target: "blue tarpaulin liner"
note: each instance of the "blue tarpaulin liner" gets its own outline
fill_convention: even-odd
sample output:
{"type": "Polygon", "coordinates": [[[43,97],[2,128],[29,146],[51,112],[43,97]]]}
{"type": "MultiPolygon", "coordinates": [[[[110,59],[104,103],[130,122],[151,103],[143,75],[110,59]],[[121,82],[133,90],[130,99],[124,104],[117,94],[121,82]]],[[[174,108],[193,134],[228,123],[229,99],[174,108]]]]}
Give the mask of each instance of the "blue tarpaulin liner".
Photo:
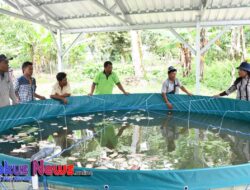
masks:
{"type": "MultiPolygon", "coordinates": [[[[190,189],[199,190],[224,187],[250,184],[250,164],[243,165],[203,169],[182,170],[162,171],[158,170],[152,171],[128,171],[104,170],[77,168],[77,170],[89,170],[93,171],[93,176],[55,177],[46,177],[49,183],[65,186],[74,187],[83,187],[93,189],[103,189],[104,185],[108,185],[110,189],[119,190],[127,189],[136,190],[164,190],[169,189],[173,190],[182,189],[186,186],[190,189]]],[[[134,110],[138,109],[153,110],[168,110],[160,94],[134,94],[129,96],[121,95],[104,95],[89,97],[88,96],[74,97],[69,98],[69,104],[65,106],[59,102],[53,100],[37,101],[0,109],[0,133],[16,126],[44,119],[54,118],[58,116],[71,115],[75,115],[93,112],[120,110],[134,110]]],[[[199,96],[169,95],[169,99],[173,103],[174,111],[210,114],[215,115],[248,121],[250,126],[250,102],[222,98],[216,99],[209,97],[199,96]]],[[[19,164],[24,163],[31,163],[26,160],[5,155],[0,155],[1,160],[7,160],[11,163],[19,164]]]]}

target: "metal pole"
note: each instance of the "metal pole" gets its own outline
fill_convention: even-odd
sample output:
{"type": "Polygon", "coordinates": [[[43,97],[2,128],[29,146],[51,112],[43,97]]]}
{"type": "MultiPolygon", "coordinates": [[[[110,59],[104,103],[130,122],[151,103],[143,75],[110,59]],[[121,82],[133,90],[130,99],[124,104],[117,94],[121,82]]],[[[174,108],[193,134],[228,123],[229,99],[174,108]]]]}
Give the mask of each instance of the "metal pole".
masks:
{"type": "Polygon", "coordinates": [[[181,37],[179,33],[176,32],[173,28],[169,28],[169,31],[182,43],[193,53],[194,56],[196,53],[196,52],[191,45],[187,44],[189,43],[187,42],[181,37]]]}
{"type": "Polygon", "coordinates": [[[200,62],[201,56],[200,41],[200,29],[201,31],[199,19],[197,19],[196,30],[196,95],[200,95],[200,62]]]}
{"type": "Polygon", "coordinates": [[[58,46],[57,50],[58,64],[58,72],[64,71],[63,70],[63,59],[62,44],[62,35],[60,30],[57,30],[57,46],[58,44],[57,48],[58,46]]]}
{"type": "Polygon", "coordinates": [[[70,45],[62,54],[63,57],[67,54],[78,41],[83,34],[83,33],[84,32],[80,33],[70,45]]]}
{"type": "MultiPolygon", "coordinates": [[[[200,39],[200,33],[201,29],[200,24],[200,17],[197,17],[196,30],[196,95],[200,95],[200,62],[201,56],[200,39]]],[[[199,162],[199,129],[195,129],[195,137],[194,154],[194,160],[197,162],[199,162]]]]}

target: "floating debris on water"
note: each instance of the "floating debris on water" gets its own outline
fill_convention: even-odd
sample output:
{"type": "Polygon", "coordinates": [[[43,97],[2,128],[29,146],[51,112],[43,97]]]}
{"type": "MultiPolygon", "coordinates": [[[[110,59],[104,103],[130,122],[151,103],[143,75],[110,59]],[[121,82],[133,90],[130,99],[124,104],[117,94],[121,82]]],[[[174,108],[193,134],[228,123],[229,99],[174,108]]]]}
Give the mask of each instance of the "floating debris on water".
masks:
{"type": "MultiPolygon", "coordinates": [[[[233,159],[244,159],[243,164],[247,160],[244,154],[238,156],[240,152],[235,153],[232,147],[232,142],[227,139],[234,139],[236,144],[240,140],[242,141],[239,146],[245,147],[248,143],[248,136],[244,139],[238,139],[240,135],[240,125],[235,131],[235,135],[223,133],[223,136],[217,133],[216,123],[205,129],[200,128],[202,141],[198,145],[193,135],[186,136],[189,134],[194,134],[194,129],[198,124],[193,125],[190,121],[190,130],[186,126],[188,122],[181,120],[178,123],[178,117],[168,116],[166,111],[161,113],[163,115],[155,117],[153,114],[142,109],[128,112],[112,111],[104,113],[88,114],[68,118],[66,124],[64,120],[57,120],[53,119],[44,121],[38,121],[39,125],[35,122],[28,125],[22,125],[10,130],[10,135],[4,135],[0,136],[0,152],[18,157],[29,158],[34,154],[44,147],[60,147],[62,150],[77,143],[71,150],[67,150],[63,155],[53,159],[53,163],[62,164],[69,163],[81,167],[104,169],[135,170],[152,170],[150,169],[167,170],[219,166],[233,163],[233,159]],[[201,146],[202,150],[202,159],[207,162],[201,166],[197,163],[193,163],[194,146],[201,146]],[[132,151],[132,144],[134,149],[132,151]]],[[[187,118],[187,115],[180,115],[179,118],[187,118]]],[[[222,131],[228,124],[223,123],[222,131]]],[[[247,126],[243,130],[247,132],[247,126]]],[[[229,125],[231,130],[233,126],[229,125]]],[[[198,119],[202,117],[198,115],[198,119]]],[[[220,117],[217,121],[221,121],[220,117]]],[[[224,122],[228,121],[225,118],[224,122]]],[[[173,112],[173,115],[177,113],[173,112]]],[[[212,121],[207,119],[206,121],[212,121]]]]}

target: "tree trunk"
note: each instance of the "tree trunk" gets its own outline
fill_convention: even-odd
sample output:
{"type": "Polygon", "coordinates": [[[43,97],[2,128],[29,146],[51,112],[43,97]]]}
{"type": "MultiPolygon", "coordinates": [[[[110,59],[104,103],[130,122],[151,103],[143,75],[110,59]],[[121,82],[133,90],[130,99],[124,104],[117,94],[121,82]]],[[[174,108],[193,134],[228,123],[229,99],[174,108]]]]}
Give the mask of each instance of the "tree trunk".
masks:
{"type": "Polygon", "coordinates": [[[230,74],[232,78],[231,83],[232,86],[235,80],[235,75],[236,71],[235,66],[232,62],[228,62],[231,64],[232,69],[230,74]]]}
{"type": "Polygon", "coordinates": [[[32,60],[31,60],[33,64],[34,71],[36,74],[37,70],[36,65],[37,67],[37,65],[35,61],[35,48],[33,44],[28,45],[30,46],[30,56],[32,60]]]}
{"type": "Polygon", "coordinates": [[[182,44],[181,43],[180,50],[181,50],[180,55],[181,53],[180,57],[180,61],[183,69],[183,77],[186,77],[190,75],[191,71],[191,51],[182,44]]]}
{"type": "Polygon", "coordinates": [[[241,27],[234,27],[231,32],[231,43],[230,54],[233,59],[242,59],[240,60],[245,61],[247,59],[246,44],[244,30],[243,26],[239,26],[241,27]]]}
{"type": "Polygon", "coordinates": [[[240,38],[241,44],[242,58],[241,57],[242,61],[246,61],[247,57],[246,44],[244,31],[244,27],[242,25],[240,28],[240,38]]]}
{"type": "MultiPolygon", "coordinates": [[[[204,28],[202,28],[200,32],[200,38],[201,36],[200,41],[200,47],[201,49],[206,46],[207,42],[206,35],[206,29],[204,28]]],[[[200,66],[200,80],[203,80],[204,76],[204,72],[205,64],[204,54],[201,55],[200,66]]]]}
{"type": "Polygon", "coordinates": [[[242,35],[245,33],[241,32],[244,30],[240,28],[242,27],[235,27],[232,29],[231,36],[231,43],[230,54],[233,59],[237,59],[242,58],[242,50],[241,46],[243,45],[242,40],[244,37],[242,39],[242,35]]]}
{"type": "Polygon", "coordinates": [[[144,71],[142,63],[142,45],[140,31],[131,31],[130,34],[131,34],[131,38],[132,54],[132,60],[134,68],[135,76],[139,78],[143,78],[144,76],[144,71]]]}

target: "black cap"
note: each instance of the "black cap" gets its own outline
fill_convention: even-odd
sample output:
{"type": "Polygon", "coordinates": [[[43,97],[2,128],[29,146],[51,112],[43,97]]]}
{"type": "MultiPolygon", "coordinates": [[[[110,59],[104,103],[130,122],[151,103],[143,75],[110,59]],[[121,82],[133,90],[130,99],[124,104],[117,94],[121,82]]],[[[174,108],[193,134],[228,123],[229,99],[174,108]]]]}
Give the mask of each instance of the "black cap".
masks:
{"type": "Polygon", "coordinates": [[[168,73],[175,72],[178,70],[176,69],[172,66],[171,65],[168,69],[168,73]]]}
{"type": "Polygon", "coordinates": [[[239,67],[236,68],[239,69],[249,72],[250,72],[250,64],[246,62],[242,62],[239,67]]]}
{"type": "Polygon", "coordinates": [[[6,61],[7,62],[10,60],[14,59],[12,58],[8,58],[3,54],[1,54],[0,57],[0,62],[6,61]]]}

